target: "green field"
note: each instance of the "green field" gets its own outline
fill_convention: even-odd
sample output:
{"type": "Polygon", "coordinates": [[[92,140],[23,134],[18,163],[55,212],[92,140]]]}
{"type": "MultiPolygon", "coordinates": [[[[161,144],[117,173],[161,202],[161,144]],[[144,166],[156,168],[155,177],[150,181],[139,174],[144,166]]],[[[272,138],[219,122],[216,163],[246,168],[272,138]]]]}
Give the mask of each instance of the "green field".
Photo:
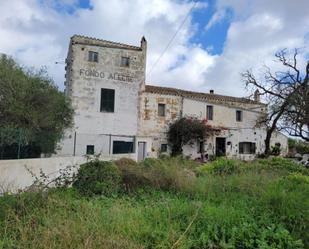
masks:
{"type": "MultiPolygon", "coordinates": [[[[275,158],[271,159],[263,159],[248,163],[222,159],[202,165],[179,158],[165,158],[157,160],[150,159],[138,164],[125,159],[117,163],[118,180],[109,179],[112,184],[96,184],[96,191],[104,188],[104,195],[82,191],[80,187],[87,188],[85,184],[75,184],[73,188],[66,189],[62,188],[52,189],[47,192],[25,193],[0,197],[0,248],[73,248],[184,248],[198,249],[207,248],[292,248],[309,248],[309,170],[286,159],[275,158]]],[[[109,175],[104,176],[107,180],[109,175]]]]}

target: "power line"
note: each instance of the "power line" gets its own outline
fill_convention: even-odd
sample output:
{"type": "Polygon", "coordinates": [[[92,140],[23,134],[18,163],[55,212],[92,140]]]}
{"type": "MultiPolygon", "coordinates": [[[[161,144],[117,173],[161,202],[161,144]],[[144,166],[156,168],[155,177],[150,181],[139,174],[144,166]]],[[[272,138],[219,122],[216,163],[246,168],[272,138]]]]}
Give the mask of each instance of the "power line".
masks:
{"type": "Polygon", "coordinates": [[[150,70],[151,71],[148,71],[147,75],[149,75],[153,70],[158,63],[161,59],[173,41],[182,27],[185,23],[190,14],[195,7],[197,2],[194,2],[191,8],[190,9],[182,22],[172,37],[163,51],[155,62],[152,66],[150,70]]]}

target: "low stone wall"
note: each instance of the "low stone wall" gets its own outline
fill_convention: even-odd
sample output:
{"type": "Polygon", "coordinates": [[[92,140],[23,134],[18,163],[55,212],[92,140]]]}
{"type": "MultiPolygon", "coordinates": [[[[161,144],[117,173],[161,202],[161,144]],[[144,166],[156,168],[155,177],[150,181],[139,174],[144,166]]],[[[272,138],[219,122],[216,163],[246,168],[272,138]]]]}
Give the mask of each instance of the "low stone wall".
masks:
{"type": "Polygon", "coordinates": [[[50,158],[23,159],[17,160],[0,160],[0,194],[6,192],[10,192],[15,193],[28,187],[31,186],[35,179],[31,174],[29,170],[38,177],[40,177],[40,171],[44,172],[51,180],[59,176],[59,171],[73,165],[78,166],[88,160],[84,157],[54,157],[50,158]]]}

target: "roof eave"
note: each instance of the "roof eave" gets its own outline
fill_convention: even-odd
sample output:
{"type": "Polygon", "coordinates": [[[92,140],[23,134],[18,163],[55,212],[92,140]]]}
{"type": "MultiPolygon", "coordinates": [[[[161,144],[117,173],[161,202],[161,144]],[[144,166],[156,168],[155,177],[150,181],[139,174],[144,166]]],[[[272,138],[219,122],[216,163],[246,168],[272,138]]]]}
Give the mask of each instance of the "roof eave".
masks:
{"type": "Polygon", "coordinates": [[[73,35],[71,38],[71,42],[75,44],[78,44],[92,46],[96,46],[112,48],[126,49],[129,50],[142,51],[142,48],[137,46],[130,45],[106,40],[94,38],[86,36],[78,35],[73,35]]]}

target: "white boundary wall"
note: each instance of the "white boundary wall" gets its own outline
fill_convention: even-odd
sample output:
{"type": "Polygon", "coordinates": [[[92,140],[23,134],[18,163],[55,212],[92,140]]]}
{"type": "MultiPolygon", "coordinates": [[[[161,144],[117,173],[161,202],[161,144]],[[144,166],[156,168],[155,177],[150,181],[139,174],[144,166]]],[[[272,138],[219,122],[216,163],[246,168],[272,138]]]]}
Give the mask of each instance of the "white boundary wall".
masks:
{"type": "MultiPolygon", "coordinates": [[[[30,159],[8,160],[0,160],[0,194],[7,192],[15,193],[28,187],[32,185],[35,179],[31,174],[29,170],[36,176],[40,179],[40,173],[41,171],[52,180],[59,176],[59,172],[61,169],[65,169],[71,166],[76,166],[72,172],[77,171],[80,165],[92,159],[90,159],[85,156],[69,156],[65,157],[38,158],[30,159]]],[[[112,160],[116,160],[124,157],[129,158],[136,160],[136,154],[116,154],[118,155],[104,156],[97,159],[107,161],[112,160]]]]}
{"type": "Polygon", "coordinates": [[[38,177],[40,177],[40,171],[44,172],[51,180],[57,177],[59,173],[59,170],[67,168],[68,166],[79,165],[87,161],[86,157],[54,157],[50,158],[23,159],[17,160],[0,160],[0,194],[4,192],[10,192],[15,193],[32,185],[35,179],[34,178],[27,169],[28,168],[32,172],[38,177]]]}

